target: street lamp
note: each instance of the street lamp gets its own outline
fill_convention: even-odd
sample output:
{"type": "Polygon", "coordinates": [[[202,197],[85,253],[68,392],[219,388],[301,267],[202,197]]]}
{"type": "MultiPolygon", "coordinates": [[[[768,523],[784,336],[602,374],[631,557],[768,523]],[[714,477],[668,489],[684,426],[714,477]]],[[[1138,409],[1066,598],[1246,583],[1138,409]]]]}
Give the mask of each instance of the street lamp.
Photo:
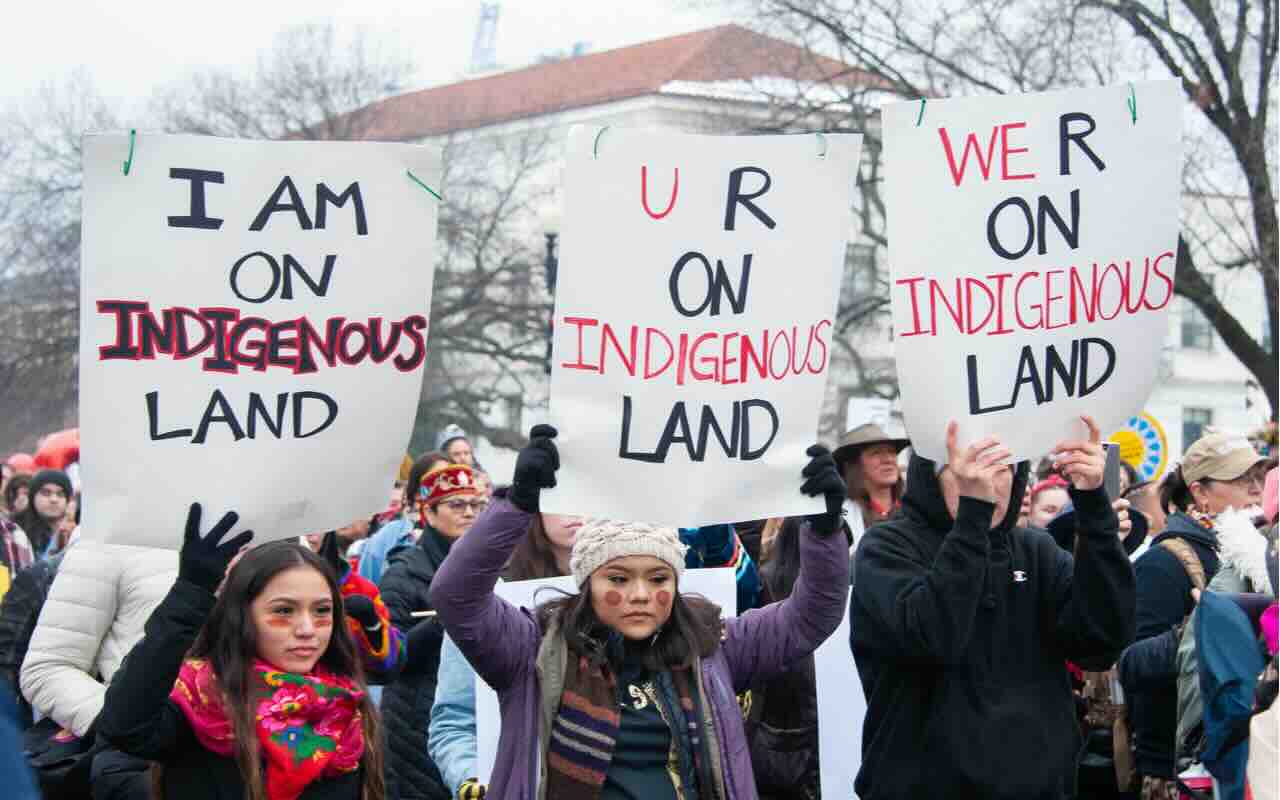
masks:
{"type": "MultiPolygon", "coordinates": [[[[544,234],[545,239],[544,272],[544,277],[548,291],[554,299],[555,295],[558,266],[558,232],[547,230],[544,234]]],[[[554,331],[554,318],[548,320],[546,351],[544,362],[545,372],[549,375],[552,369],[552,351],[554,331]]]]}

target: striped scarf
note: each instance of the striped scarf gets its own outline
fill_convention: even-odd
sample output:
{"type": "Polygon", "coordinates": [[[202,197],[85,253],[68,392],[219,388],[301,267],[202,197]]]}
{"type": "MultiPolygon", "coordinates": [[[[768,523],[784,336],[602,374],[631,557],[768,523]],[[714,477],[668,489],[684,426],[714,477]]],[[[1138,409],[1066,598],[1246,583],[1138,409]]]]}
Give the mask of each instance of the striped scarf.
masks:
{"type": "MultiPolygon", "coordinates": [[[[559,800],[598,800],[614,753],[621,721],[616,678],[607,665],[593,664],[585,657],[570,653],[560,704],[552,724],[547,756],[547,797],[559,800]]],[[[672,731],[671,764],[681,780],[676,793],[685,800],[713,800],[717,797],[711,772],[711,757],[701,730],[705,717],[696,695],[689,670],[668,670],[655,676],[658,704],[672,731]]]]}

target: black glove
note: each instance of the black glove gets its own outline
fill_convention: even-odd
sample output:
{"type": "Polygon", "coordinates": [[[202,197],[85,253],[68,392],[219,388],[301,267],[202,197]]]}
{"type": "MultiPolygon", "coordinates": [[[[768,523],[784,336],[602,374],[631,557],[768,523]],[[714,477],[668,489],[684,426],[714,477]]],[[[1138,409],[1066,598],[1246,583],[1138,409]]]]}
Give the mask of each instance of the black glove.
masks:
{"type": "Polygon", "coordinates": [[[536,425],[530,430],[530,444],[522,449],[517,457],[509,499],[516,506],[526,512],[535,513],[539,512],[539,496],[542,489],[556,486],[555,472],[560,467],[560,460],[554,441],[558,431],[550,425],[536,425]]]}
{"type": "Polygon", "coordinates": [[[354,594],[343,598],[345,611],[348,616],[356,620],[368,632],[376,631],[382,622],[376,611],[375,605],[371,599],[363,595],[354,594]]]}
{"type": "Polygon", "coordinates": [[[179,569],[179,578],[201,587],[213,594],[225,575],[228,566],[242,547],[253,539],[253,531],[244,531],[226,543],[219,544],[221,540],[238,521],[238,514],[233,511],[226,513],[204,538],[199,533],[202,510],[199,503],[192,503],[186,523],[184,544],[180,552],[179,569]]]}
{"type": "Polygon", "coordinates": [[[803,494],[812,497],[820,495],[824,497],[827,509],[826,513],[812,516],[809,519],[814,531],[825,538],[841,528],[843,504],[847,494],[847,487],[830,452],[826,447],[816,444],[809,447],[805,452],[812,459],[802,472],[802,476],[806,479],[800,488],[803,494]]]}

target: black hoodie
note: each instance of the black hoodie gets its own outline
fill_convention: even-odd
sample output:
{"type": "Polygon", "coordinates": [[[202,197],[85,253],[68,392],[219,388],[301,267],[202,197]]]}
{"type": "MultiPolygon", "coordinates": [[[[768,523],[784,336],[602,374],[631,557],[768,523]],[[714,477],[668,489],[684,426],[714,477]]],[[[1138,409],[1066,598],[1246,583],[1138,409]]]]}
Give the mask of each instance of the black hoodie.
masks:
{"type": "Polygon", "coordinates": [[[1065,660],[1093,669],[1106,668],[1133,638],[1134,574],[1117,535],[1118,521],[1103,490],[1070,493],[1077,512],[1079,569],[1046,532],[1014,527],[1028,473],[1024,463],[1015,475],[1008,512],[998,528],[990,529],[993,504],[962,496],[954,521],[949,514],[931,461],[912,457],[900,516],[869,529],[858,550],[851,604],[851,643],[868,705],[863,731],[862,764],[854,786],[861,800],[951,797],[1029,800],[1073,797],[1080,738],[1065,660]]]}

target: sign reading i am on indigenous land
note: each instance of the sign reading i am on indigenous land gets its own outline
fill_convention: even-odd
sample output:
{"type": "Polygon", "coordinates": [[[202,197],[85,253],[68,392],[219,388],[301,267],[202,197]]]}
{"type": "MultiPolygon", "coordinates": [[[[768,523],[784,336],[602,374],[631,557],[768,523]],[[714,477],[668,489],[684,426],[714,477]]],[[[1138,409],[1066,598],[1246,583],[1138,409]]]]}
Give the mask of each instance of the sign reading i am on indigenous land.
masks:
{"type": "Polygon", "coordinates": [[[705,136],[577,127],[570,131],[565,172],[565,214],[554,323],[551,420],[560,432],[561,467],[557,487],[542,496],[546,510],[686,526],[818,512],[822,502],[799,493],[806,448],[814,442],[833,341],[833,324],[852,218],[851,207],[861,142],[859,135],[705,136]]]}
{"type": "Polygon", "coordinates": [[[1103,430],[1113,430],[1141,409],[1155,381],[1173,293],[1179,224],[1182,92],[1176,80],[1109,88],[895,104],[883,108],[889,254],[897,368],[906,425],[916,450],[929,459],[946,459],[945,432],[949,420],[958,421],[960,446],[997,433],[1018,459],[1038,459],[1058,441],[1083,435],[1082,413],[1094,416],[1103,430]]]}
{"type": "Polygon", "coordinates": [[[407,169],[428,186],[439,187],[439,150],[399,144],[244,141],[192,136],[102,134],[85,136],[80,367],[82,470],[95,522],[85,535],[104,542],[180,548],[189,503],[203,502],[206,524],[233,509],[261,541],[332,529],[381,508],[410,434],[424,373],[438,200],[406,175],[407,169]]]}

